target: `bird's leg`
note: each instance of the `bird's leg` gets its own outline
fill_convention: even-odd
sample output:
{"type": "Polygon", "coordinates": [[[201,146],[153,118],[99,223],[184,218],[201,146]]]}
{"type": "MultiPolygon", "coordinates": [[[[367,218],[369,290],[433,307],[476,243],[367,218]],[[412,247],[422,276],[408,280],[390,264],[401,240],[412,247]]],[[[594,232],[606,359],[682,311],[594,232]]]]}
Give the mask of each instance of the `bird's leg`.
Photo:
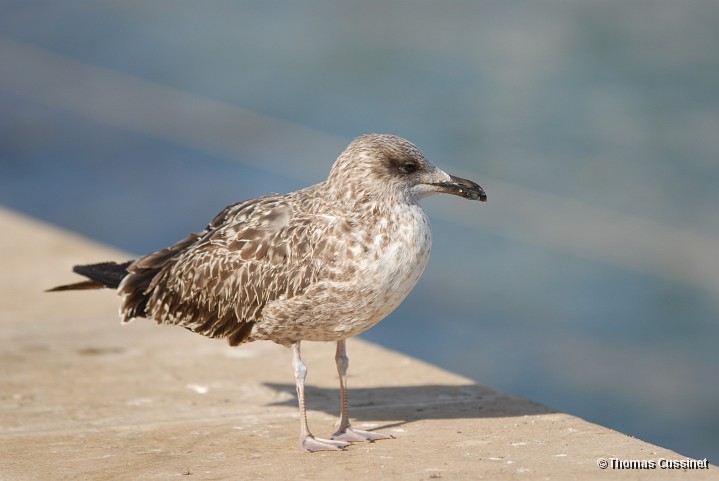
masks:
{"type": "Polygon", "coordinates": [[[296,382],[296,387],[300,413],[301,426],[300,445],[301,451],[310,452],[329,450],[339,450],[349,446],[349,442],[338,441],[316,438],[309,432],[305,403],[304,386],[307,370],[300,356],[300,341],[291,345],[292,355],[292,364],[296,382]]]}
{"type": "Polygon", "coordinates": [[[336,354],[335,358],[339,375],[340,383],[340,390],[341,410],[338,430],[331,436],[331,439],[354,442],[365,441],[373,441],[381,439],[389,439],[394,437],[386,434],[358,430],[352,427],[349,418],[347,410],[347,398],[346,377],[349,361],[346,352],[345,340],[339,340],[337,344],[336,354]]]}

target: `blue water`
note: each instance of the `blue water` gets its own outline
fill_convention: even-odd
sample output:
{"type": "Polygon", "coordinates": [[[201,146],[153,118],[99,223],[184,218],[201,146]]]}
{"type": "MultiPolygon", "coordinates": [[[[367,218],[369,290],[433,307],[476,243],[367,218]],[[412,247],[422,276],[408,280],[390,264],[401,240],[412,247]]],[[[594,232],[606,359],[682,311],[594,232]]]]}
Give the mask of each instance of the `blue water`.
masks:
{"type": "MultiPolygon", "coordinates": [[[[139,254],[162,247],[201,227],[226,204],[270,192],[291,191],[323,177],[342,144],[364,132],[392,132],[414,140],[436,164],[479,181],[489,194],[488,206],[478,206],[463,223],[446,219],[439,213],[458,206],[459,199],[426,199],[434,231],[433,255],[424,277],[404,305],[363,337],[437,364],[504,391],[523,396],[695,457],[719,461],[719,305],[716,278],[622,262],[584,246],[541,241],[529,222],[519,232],[490,221],[501,182],[638,219],[719,243],[719,28],[719,5],[710,0],[569,2],[553,1],[423,2],[213,2],[150,2],[0,1],[0,115],[0,204],[139,254]],[[279,122],[263,132],[268,153],[236,154],[186,137],[165,135],[139,122],[128,124],[81,105],[96,95],[119,96],[99,74],[82,85],[88,96],[58,100],[62,78],[37,78],[23,59],[28,45],[61,55],[58,69],[74,69],[74,61],[266,116],[279,122]],[[311,128],[326,144],[291,148],[282,144],[287,124],[311,128]],[[28,71],[26,84],[9,81],[11,73],[28,71]],[[286,152],[281,169],[275,168],[277,152],[286,152]]],[[[256,140],[258,133],[198,122],[196,129],[242,145],[256,140]]],[[[117,98],[116,111],[137,109],[131,88],[117,98]]],[[[573,221],[548,208],[540,213],[572,232],[573,221]]],[[[192,102],[182,110],[190,123],[194,119],[192,102]]]]}

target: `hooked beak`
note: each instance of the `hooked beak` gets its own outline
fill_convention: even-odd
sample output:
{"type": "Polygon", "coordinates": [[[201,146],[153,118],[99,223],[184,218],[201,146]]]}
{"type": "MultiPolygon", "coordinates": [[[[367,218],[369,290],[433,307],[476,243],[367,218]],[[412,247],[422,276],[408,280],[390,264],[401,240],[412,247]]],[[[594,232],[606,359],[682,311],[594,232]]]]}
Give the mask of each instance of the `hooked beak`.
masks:
{"type": "Polygon", "coordinates": [[[487,202],[487,196],[484,190],[477,184],[469,180],[449,175],[451,181],[435,183],[433,185],[437,188],[437,192],[441,192],[456,195],[468,199],[483,202],[487,202]]]}

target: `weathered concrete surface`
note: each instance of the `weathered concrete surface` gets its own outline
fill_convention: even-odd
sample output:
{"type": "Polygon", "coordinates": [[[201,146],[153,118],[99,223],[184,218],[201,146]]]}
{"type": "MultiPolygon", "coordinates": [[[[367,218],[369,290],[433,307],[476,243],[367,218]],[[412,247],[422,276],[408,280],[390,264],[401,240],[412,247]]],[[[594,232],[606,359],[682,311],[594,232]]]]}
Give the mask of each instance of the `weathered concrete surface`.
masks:
{"type": "MultiPolygon", "coordinates": [[[[268,343],[257,343],[231,349],[222,342],[205,339],[184,330],[140,320],[122,328],[117,317],[117,299],[111,291],[43,293],[45,288],[73,280],[72,264],[128,257],[79,237],[0,209],[2,267],[0,274],[0,480],[308,479],[331,480],[359,477],[363,479],[602,479],[619,475],[636,479],[717,479],[716,469],[682,472],[662,470],[638,471],[599,470],[597,458],[644,459],[684,459],[681,455],[522,399],[511,397],[419,361],[358,340],[350,340],[350,412],[357,426],[393,433],[397,439],[368,444],[355,444],[344,452],[304,454],[296,449],[299,425],[288,349],[268,343]]],[[[339,408],[333,345],[306,343],[303,352],[308,368],[310,424],[316,435],[330,435],[339,408]]]]}

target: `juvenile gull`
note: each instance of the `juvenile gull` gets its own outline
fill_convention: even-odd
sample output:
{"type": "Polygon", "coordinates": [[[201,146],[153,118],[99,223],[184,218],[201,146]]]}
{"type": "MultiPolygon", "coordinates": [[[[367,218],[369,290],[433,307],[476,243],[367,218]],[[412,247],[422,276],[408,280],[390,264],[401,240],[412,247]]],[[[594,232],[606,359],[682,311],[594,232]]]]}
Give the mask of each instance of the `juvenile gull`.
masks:
{"type": "Polygon", "coordinates": [[[338,450],[354,442],[390,438],[384,434],[357,430],[351,426],[347,411],[346,378],[348,363],[344,340],[372,327],[395,309],[417,283],[427,263],[431,245],[430,223],[417,201],[432,194],[447,193],[485,202],[487,194],[475,182],[451,176],[434,166],[411,142],[395,136],[372,134],[356,138],[337,158],[326,181],[286,195],[269,195],[231,205],[218,214],[202,232],[192,234],[172,246],[125,263],[108,262],[74,267],[74,271],[89,280],[51,290],[87,289],[107,287],[116,288],[121,298],[120,315],[124,324],[139,316],[167,324],[176,324],[211,338],[227,338],[231,346],[257,340],[270,340],[291,348],[301,422],[300,447],[303,451],[338,450]],[[302,341],[336,341],[336,360],[340,383],[341,409],[339,427],[330,439],[315,438],[308,429],[304,392],[306,369],[299,354],[302,341]]]}

